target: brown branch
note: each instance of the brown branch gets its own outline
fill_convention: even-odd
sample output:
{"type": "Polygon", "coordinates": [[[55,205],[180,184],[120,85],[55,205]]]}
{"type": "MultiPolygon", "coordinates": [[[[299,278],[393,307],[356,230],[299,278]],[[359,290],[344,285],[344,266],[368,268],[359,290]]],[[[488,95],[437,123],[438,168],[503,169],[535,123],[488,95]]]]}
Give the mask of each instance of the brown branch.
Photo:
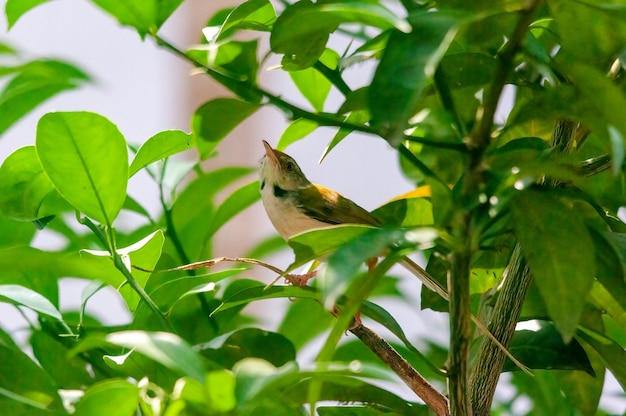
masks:
{"type": "MultiPolygon", "coordinates": [[[[427,406],[439,416],[449,416],[449,410],[448,399],[437,390],[423,377],[388,343],[373,331],[362,324],[349,330],[355,335],[393,371],[398,375],[415,394],[425,402],[427,406]]],[[[187,270],[194,270],[206,267],[211,267],[223,262],[245,263],[264,267],[278,274],[278,278],[271,282],[268,286],[272,285],[283,276],[290,282],[290,274],[268,263],[253,258],[233,257],[220,257],[188,264],[168,269],[155,271],[146,269],[133,265],[132,267],[139,270],[152,273],[156,272],[160,273],[187,270]]]]}
{"type": "Polygon", "coordinates": [[[448,399],[436,389],[424,378],[388,343],[372,330],[363,325],[360,325],[350,331],[357,337],[389,367],[396,373],[413,392],[425,402],[427,406],[439,416],[449,416],[449,406],[448,399]]]}
{"type": "MultiPolygon", "coordinates": [[[[450,256],[450,268],[448,280],[450,288],[450,339],[448,388],[449,392],[451,415],[472,416],[472,411],[470,396],[469,371],[469,357],[471,338],[472,338],[469,287],[469,277],[472,255],[478,250],[474,226],[474,208],[465,209],[462,207],[456,214],[451,224],[452,233],[458,243],[450,256]]],[[[477,113],[475,126],[466,142],[468,146],[470,158],[461,189],[461,201],[472,200],[481,190],[485,182],[483,162],[483,155],[490,143],[495,113],[504,87],[515,65],[515,58],[521,46],[535,12],[542,0],[529,0],[520,11],[520,17],[509,40],[498,57],[498,66],[492,83],[486,91],[483,104],[477,113]]]]}

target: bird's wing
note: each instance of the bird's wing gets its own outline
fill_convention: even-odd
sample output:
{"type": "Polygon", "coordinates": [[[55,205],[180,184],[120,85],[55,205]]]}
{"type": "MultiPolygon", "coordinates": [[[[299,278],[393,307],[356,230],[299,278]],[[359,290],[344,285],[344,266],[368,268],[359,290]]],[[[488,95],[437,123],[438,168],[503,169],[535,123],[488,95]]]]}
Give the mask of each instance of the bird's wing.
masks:
{"type": "Polygon", "coordinates": [[[381,226],[380,222],[370,213],[349,199],[344,197],[335,191],[317,184],[298,190],[300,194],[298,199],[302,204],[299,208],[309,216],[319,221],[330,224],[360,224],[376,226],[381,226]]]}

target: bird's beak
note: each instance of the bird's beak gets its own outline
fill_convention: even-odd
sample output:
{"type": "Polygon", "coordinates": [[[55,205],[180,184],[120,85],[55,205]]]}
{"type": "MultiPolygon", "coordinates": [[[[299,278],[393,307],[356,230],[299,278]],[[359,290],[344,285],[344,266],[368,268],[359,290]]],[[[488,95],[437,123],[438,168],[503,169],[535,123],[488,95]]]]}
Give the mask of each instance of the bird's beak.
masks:
{"type": "Polygon", "coordinates": [[[262,142],[265,148],[266,156],[274,165],[279,165],[279,161],[274,149],[270,146],[268,142],[264,140],[262,140],[262,142]]]}

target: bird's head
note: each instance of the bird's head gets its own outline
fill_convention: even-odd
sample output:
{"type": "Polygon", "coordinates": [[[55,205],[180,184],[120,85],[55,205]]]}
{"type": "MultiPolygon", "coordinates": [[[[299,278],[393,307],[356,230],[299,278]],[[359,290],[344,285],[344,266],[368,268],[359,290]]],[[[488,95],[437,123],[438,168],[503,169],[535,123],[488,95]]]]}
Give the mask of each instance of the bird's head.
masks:
{"type": "Polygon", "coordinates": [[[265,148],[265,154],[261,161],[260,176],[262,185],[269,184],[273,186],[278,186],[281,190],[290,191],[305,187],[311,184],[305,176],[293,158],[286,154],[273,148],[263,139],[263,144],[265,148]]]}

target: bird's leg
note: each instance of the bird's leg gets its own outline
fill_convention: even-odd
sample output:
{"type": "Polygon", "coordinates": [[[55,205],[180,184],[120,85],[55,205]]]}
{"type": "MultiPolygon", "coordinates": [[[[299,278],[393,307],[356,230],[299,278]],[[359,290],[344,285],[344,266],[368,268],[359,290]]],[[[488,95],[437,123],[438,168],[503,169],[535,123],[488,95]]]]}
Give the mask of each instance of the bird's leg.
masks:
{"type": "MultiPolygon", "coordinates": [[[[352,320],[347,330],[348,331],[352,330],[362,325],[361,315],[360,311],[357,311],[352,319],[352,320]]],[[[336,305],[333,309],[332,313],[336,318],[340,311],[339,309],[336,305]]]]}

